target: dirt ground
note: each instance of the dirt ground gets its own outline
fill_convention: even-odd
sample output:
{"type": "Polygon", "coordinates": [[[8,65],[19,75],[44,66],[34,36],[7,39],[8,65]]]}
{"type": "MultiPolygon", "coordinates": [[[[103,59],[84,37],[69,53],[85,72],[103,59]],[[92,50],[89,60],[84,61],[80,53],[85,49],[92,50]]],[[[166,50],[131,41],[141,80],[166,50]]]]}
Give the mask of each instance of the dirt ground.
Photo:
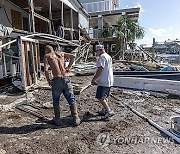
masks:
{"type": "MultiPolygon", "coordinates": [[[[123,153],[130,154],[180,154],[180,146],[145,121],[136,115],[121,103],[122,102],[128,103],[132,107],[152,120],[161,126],[168,129],[170,128],[170,117],[180,115],[180,99],[167,96],[169,95],[146,92],[112,88],[111,95],[118,97],[120,101],[115,100],[113,97],[109,97],[110,106],[116,114],[108,121],[103,121],[101,117],[97,115],[97,111],[101,109],[101,106],[95,98],[96,85],[84,90],[80,95],[76,95],[76,101],[78,105],[79,112],[82,122],[78,127],[73,127],[68,105],[63,96],[60,98],[62,125],[58,126],[53,125],[50,120],[53,116],[53,110],[51,100],[51,91],[47,88],[39,88],[29,91],[27,95],[11,86],[0,88],[0,108],[1,112],[0,121],[0,154],[65,154],[119,154],[123,153]],[[22,104],[30,110],[22,111],[18,106],[22,107],[22,104]]],[[[88,76],[80,76],[78,77],[72,77],[72,83],[82,85],[87,84],[92,78],[88,76]]]]}

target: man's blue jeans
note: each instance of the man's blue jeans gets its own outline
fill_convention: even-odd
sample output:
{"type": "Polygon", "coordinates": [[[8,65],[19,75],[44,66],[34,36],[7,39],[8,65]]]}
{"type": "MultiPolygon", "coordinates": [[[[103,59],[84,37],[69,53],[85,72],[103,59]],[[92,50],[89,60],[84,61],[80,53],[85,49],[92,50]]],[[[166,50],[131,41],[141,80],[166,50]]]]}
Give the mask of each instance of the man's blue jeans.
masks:
{"type": "Polygon", "coordinates": [[[63,94],[68,102],[68,103],[70,106],[74,104],[75,102],[75,97],[73,92],[73,88],[71,84],[70,79],[61,77],[57,77],[53,79],[52,86],[52,92],[53,102],[53,106],[59,106],[59,102],[61,94],[63,93],[63,94]]]}

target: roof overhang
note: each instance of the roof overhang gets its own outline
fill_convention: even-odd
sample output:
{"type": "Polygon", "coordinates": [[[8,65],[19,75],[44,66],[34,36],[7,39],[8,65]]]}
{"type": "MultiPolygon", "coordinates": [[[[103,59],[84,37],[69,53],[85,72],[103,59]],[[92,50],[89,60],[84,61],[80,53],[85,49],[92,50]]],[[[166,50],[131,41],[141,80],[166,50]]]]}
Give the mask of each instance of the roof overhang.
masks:
{"type": "Polygon", "coordinates": [[[117,21],[120,16],[125,15],[135,21],[138,21],[140,8],[132,8],[128,9],[124,9],[118,10],[108,11],[100,12],[90,13],[91,18],[90,19],[90,24],[92,28],[93,26],[93,28],[98,26],[97,18],[100,16],[102,16],[104,21],[104,23],[108,24],[109,26],[116,25],[117,25],[117,21]]]}
{"type": "Polygon", "coordinates": [[[79,11],[68,1],[70,0],[58,0],[61,1],[72,9],[77,12],[79,11]]]}
{"type": "MultiPolygon", "coordinates": [[[[65,4],[64,7],[66,9],[72,9],[77,12],[79,11],[72,5],[72,3],[68,0],[51,0],[52,7],[52,11],[57,11],[61,10],[62,3],[65,4]]],[[[35,11],[40,12],[49,12],[49,0],[33,0],[34,6],[35,11]]],[[[8,0],[10,1],[23,9],[28,10],[29,6],[27,5],[29,4],[28,0],[8,0]]]]}

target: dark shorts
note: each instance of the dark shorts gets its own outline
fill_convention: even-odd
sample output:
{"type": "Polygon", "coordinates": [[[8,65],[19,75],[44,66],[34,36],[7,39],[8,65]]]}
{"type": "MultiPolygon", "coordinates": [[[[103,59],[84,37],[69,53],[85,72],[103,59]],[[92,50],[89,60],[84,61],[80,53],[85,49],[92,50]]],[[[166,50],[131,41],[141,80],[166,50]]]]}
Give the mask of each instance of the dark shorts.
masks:
{"type": "Polygon", "coordinates": [[[52,90],[53,104],[54,106],[58,106],[59,104],[60,97],[62,93],[63,93],[63,94],[68,102],[69,105],[73,105],[75,102],[75,97],[73,92],[73,88],[71,84],[70,79],[66,78],[59,77],[55,78],[54,77],[52,84],[52,90]]]}
{"type": "Polygon", "coordinates": [[[110,93],[110,87],[108,87],[98,86],[97,89],[96,94],[96,98],[99,99],[104,99],[108,97],[110,93]]]}

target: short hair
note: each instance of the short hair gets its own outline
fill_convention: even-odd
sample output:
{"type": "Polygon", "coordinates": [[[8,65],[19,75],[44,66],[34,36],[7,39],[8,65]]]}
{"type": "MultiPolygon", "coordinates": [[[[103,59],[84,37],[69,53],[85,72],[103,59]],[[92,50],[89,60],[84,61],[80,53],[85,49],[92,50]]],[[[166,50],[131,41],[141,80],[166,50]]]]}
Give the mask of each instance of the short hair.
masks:
{"type": "Polygon", "coordinates": [[[53,51],[53,47],[50,45],[46,45],[45,50],[52,51],[53,51]]]}

